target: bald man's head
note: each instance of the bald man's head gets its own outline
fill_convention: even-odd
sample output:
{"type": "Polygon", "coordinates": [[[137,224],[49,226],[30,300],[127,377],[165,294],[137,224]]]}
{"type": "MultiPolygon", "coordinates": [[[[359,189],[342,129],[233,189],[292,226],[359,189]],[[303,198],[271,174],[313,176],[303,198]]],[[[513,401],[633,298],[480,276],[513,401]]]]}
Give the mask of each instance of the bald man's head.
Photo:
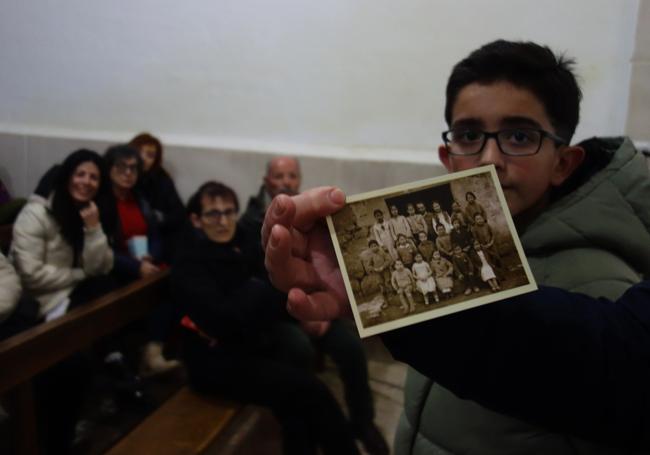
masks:
{"type": "Polygon", "coordinates": [[[296,158],[287,156],[282,156],[271,159],[267,164],[267,171],[263,181],[267,192],[272,198],[280,194],[284,194],[293,195],[299,192],[301,181],[300,165],[296,158]]]}

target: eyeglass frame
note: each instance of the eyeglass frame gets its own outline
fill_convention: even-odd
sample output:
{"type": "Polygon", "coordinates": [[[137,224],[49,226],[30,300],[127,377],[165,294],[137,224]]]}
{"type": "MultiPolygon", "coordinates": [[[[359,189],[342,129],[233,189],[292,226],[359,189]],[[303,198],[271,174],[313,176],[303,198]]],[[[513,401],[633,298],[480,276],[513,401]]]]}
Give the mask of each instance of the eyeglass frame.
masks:
{"type": "Polygon", "coordinates": [[[128,170],[131,174],[139,175],[140,173],[140,167],[137,162],[134,164],[130,165],[126,164],[124,160],[122,161],[118,161],[113,165],[118,172],[122,174],[126,174],[128,170]]]}
{"type": "Polygon", "coordinates": [[[215,209],[207,212],[202,212],[200,217],[205,219],[209,221],[209,224],[215,224],[225,217],[225,219],[231,221],[236,218],[238,214],[238,210],[234,209],[227,209],[222,211],[215,209]]]}
{"type": "Polygon", "coordinates": [[[489,132],[477,129],[476,131],[465,127],[465,131],[471,131],[481,133],[483,136],[483,142],[480,147],[476,152],[468,153],[454,153],[449,146],[449,140],[447,137],[448,134],[454,132],[454,127],[452,129],[442,132],[441,136],[447,150],[451,155],[458,156],[474,156],[480,154],[484,149],[489,139],[494,138],[501,153],[508,156],[513,156],[517,157],[530,156],[537,154],[541,149],[541,147],[545,138],[549,138],[555,142],[556,146],[568,144],[566,140],[552,133],[542,129],[536,128],[506,128],[492,132],[489,132]],[[507,131],[533,131],[540,134],[539,142],[536,150],[532,153],[516,154],[505,152],[499,140],[499,134],[507,131]]]}

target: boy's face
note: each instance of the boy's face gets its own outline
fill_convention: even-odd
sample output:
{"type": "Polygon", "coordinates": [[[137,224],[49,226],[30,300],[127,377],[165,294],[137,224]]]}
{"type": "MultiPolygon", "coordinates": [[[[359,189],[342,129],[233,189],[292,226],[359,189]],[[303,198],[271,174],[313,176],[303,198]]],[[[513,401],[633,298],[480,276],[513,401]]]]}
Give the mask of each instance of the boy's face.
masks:
{"type": "Polygon", "coordinates": [[[383,222],[383,213],[379,212],[375,212],[377,213],[374,213],[374,218],[375,216],[376,221],[380,223],[383,222]]]}
{"type": "Polygon", "coordinates": [[[392,206],[390,209],[391,214],[393,217],[397,217],[398,215],[398,210],[396,206],[392,206]]]}
{"type": "Polygon", "coordinates": [[[442,235],[445,234],[445,230],[444,226],[440,225],[438,225],[436,229],[436,231],[438,235],[442,235]]]}
{"type": "Polygon", "coordinates": [[[424,203],[417,203],[416,205],[416,209],[418,213],[423,214],[427,213],[426,212],[426,209],[424,203]]]}
{"type": "Polygon", "coordinates": [[[433,256],[431,256],[435,259],[440,259],[441,256],[440,255],[439,250],[438,252],[437,250],[433,252],[433,256]]]}
{"type": "Polygon", "coordinates": [[[421,231],[418,235],[419,240],[422,242],[426,241],[427,237],[426,233],[422,232],[421,231]]]}
{"type": "Polygon", "coordinates": [[[454,254],[457,256],[461,256],[462,254],[462,250],[460,246],[455,246],[454,249],[454,254]]]}
{"type": "Polygon", "coordinates": [[[422,255],[418,254],[416,254],[414,259],[415,259],[416,262],[419,263],[423,261],[423,259],[422,255]]]}
{"type": "Polygon", "coordinates": [[[410,215],[414,215],[415,213],[415,209],[412,205],[408,205],[410,206],[407,206],[407,213],[410,215]]]}
{"type": "Polygon", "coordinates": [[[482,215],[478,214],[476,214],[475,217],[475,223],[480,226],[482,226],[485,222],[485,220],[482,215]]]}
{"type": "Polygon", "coordinates": [[[404,267],[402,262],[398,260],[398,261],[395,262],[395,269],[398,270],[402,270],[404,267]]]}
{"type": "MultiPolygon", "coordinates": [[[[566,172],[556,146],[552,140],[545,138],[538,153],[534,155],[517,157],[509,156],[501,153],[495,140],[490,138],[481,153],[471,156],[454,156],[449,154],[444,146],[439,147],[440,159],[450,172],[464,170],[490,164],[495,166],[507,203],[513,215],[518,215],[529,211],[534,213],[548,203],[548,193],[551,187],[560,185],[570,174],[574,168],[566,172]]],[[[473,83],[461,89],[452,109],[451,129],[465,127],[489,132],[493,132],[506,128],[515,128],[520,127],[537,128],[556,133],[542,103],[532,92],[515,86],[507,82],[496,82],[485,85],[473,83]]]]}

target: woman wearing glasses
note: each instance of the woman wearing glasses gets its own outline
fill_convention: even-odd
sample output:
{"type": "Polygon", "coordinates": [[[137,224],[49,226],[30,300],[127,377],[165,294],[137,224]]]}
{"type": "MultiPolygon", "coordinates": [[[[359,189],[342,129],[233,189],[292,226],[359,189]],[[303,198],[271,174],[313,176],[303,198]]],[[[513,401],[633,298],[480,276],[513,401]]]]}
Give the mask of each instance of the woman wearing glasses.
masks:
{"type": "MultiPolygon", "coordinates": [[[[114,274],[120,282],[125,284],[139,278],[153,275],[167,266],[162,262],[163,254],[162,243],[157,219],[147,199],[136,190],[138,178],[142,171],[142,161],[137,149],[128,145],[116,145],[107,150],[104,157],[109,172],[117,217],[114,240],[114,249],[115,257],[114,274]]],[[[159,304],[149,318],[148,322],[151,341],[145,347],[142,359],[141,370],[143,374],[152,374],[165,372],[180,365],[175,361],[168,361],[162,356],[163,341],[167,336],[174,319],[170,301],[164,301],[159,304]]]]}

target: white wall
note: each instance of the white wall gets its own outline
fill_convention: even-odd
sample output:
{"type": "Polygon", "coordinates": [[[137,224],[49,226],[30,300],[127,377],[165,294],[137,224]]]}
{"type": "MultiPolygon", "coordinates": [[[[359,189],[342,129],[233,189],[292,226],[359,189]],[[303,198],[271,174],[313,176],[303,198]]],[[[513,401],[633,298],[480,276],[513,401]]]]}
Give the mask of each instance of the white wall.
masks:
{"type": "Polygon", "coordinates": [[[393,149],[405,151],[396,158],[432,162],[443,126],[444,85],[452,65],[474,48],[496,38],[536,40],[576,57],[585,97],[582,119],[576,140],[595,134],[621,134],[625,129],[638,0],[489,0],[330,0],[326,1],[284,0],[111,0],[0,0],[0,132],[124,141],[140,130],[151,130],[169,144],[198,145],[235,149],[396,159],[393,149]]]}

